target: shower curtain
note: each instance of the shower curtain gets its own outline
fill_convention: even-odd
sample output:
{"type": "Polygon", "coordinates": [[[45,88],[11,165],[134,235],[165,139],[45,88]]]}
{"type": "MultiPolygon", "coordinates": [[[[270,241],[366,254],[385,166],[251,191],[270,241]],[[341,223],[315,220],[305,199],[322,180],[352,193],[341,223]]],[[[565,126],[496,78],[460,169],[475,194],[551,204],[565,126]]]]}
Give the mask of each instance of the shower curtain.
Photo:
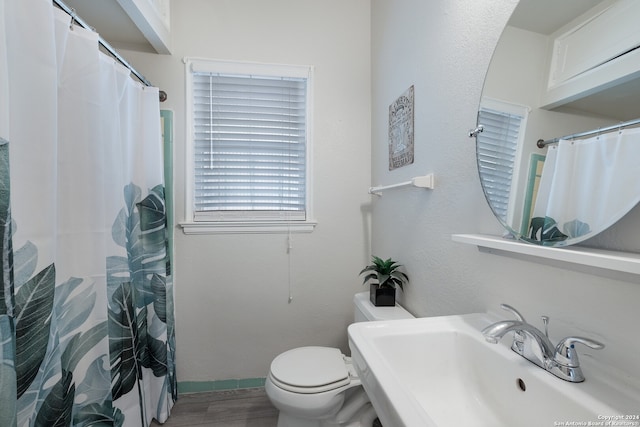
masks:
{"type": "Polygon", "coordinates": [[[610,226],[621,218],[640,201],[640,181],[637,176],[640,156],[640,128],[629,128],[579,140],[560,140],[557,146],[549,147],[545,161],[535,204],[530,236],[533,240],[550,241],[563,241],[568,238],[586,239],[610,226]]]}
{"type": "Polygon", "coordinates": [[[0,315],[0,426],[148,426],[153,417],[164,423],[176,398],[173,286],[167,249],[168,235],[164,194],[158,91],[135,82],[124,68],[98,50],[97,34],[71,25],[71,17],[54,7],[50,0],[0,0],[0,248],[1,254],[0,315]]]}

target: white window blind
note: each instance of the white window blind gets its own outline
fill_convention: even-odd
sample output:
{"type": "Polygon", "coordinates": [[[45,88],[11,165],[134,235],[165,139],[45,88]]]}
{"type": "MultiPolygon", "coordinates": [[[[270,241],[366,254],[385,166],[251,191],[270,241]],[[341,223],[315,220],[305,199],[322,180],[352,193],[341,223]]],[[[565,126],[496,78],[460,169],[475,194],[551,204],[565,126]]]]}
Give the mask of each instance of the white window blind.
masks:
{"type": "Polygon", "coordinates": [[[477,135],[477,149],[478,165],[482,173],[480,177],[484,191],[496,215],[504,221],[508,222],[510,193],[518,149],[518,143],[521,138],[520,132],[524,116],[507,112],[481,107],[478,116],[478,123],[483,125],[485,130],[477,135]]]}
{"type": "Polygon", "coordinates": [[[305,220],[307,215],[307,96],[308,78],[294,77],[192,70],[191,81],[192,90],[193,164],[193,221],[290,221],[305,220]]]}

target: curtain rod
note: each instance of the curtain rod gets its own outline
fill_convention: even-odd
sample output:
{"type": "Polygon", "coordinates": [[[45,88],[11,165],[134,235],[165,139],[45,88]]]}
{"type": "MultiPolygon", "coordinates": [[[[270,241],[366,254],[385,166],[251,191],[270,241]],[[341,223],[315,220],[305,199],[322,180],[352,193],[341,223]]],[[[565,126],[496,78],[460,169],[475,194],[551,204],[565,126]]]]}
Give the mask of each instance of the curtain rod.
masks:
{"type": "Polygon", "coordinates": [[[562,139],[574,139],[597,134],[601,133],[605,133],[614,130],[618,130],[623,128],[640,124],[640,118],[636,119],[614,125],[580,133],[571,134],[560,138],[556,138],[547,140],[539,139],[536,144],[538,148],[543,148],[547,145],[557,143],[562,139]]]}
{"type": "MultiPolygon", "coordinates": [[[[148,80],[131,65],[105,40],[98,34],[98,41],[101,46],[119,62],[131,71],[131,72],[140,82],[149,87],[154,85],[148,80]]],[[[71,8],[60,0],[52,0],[54,4],[58,6],[62,10],[71,16],[73,25],[74,22],[84,28],[95,32],[95,29],[89,25],[77,15],[75,9],[71,8]]],[[[163,102],[168,98],[166,92],[160,90],[159,94],[161,102],[163,102]]]]}

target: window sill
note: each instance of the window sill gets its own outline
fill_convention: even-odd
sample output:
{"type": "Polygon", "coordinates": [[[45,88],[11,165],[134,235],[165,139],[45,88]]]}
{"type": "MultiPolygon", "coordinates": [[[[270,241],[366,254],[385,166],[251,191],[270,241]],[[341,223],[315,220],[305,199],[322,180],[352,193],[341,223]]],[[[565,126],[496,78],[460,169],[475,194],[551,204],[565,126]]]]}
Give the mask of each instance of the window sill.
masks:
{"type": "Polygon", "coordinates": [[[184,222],[179,224],[182,228],[185,235],[229,234],[285,234],[290,232],[295,233],[311,233],[317,224],[317,221],[307,220],[309,221],[283,222],[284,221],[272,222],[265,221],[257,222],[184,222]]]}

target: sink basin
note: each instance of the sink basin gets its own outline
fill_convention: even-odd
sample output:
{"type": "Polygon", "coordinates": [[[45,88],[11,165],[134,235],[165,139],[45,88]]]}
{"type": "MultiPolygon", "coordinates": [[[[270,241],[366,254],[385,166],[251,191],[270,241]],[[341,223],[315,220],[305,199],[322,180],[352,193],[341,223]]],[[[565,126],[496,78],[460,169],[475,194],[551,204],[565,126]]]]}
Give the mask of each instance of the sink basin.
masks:
{"type": "Polygon", "coordinates": [[[480,331],[486,326],[500,319],[487,314],[468,315],[359,323],[349,325],[349,342],[355,367],[383,425],[395,427],[445,427],[449,426],[488,427],[535,427],[565,425],[606,425],[607,417],[639,414],[640,401],[619,389],[590,378],[590,371],[585,368],[586,381],[582,383],[568,383],[534,365],[510,350],[512,333],[496,345],[487,343],[480,331]],[[565,424],[569,421],[583,424],[565,424]]]}

